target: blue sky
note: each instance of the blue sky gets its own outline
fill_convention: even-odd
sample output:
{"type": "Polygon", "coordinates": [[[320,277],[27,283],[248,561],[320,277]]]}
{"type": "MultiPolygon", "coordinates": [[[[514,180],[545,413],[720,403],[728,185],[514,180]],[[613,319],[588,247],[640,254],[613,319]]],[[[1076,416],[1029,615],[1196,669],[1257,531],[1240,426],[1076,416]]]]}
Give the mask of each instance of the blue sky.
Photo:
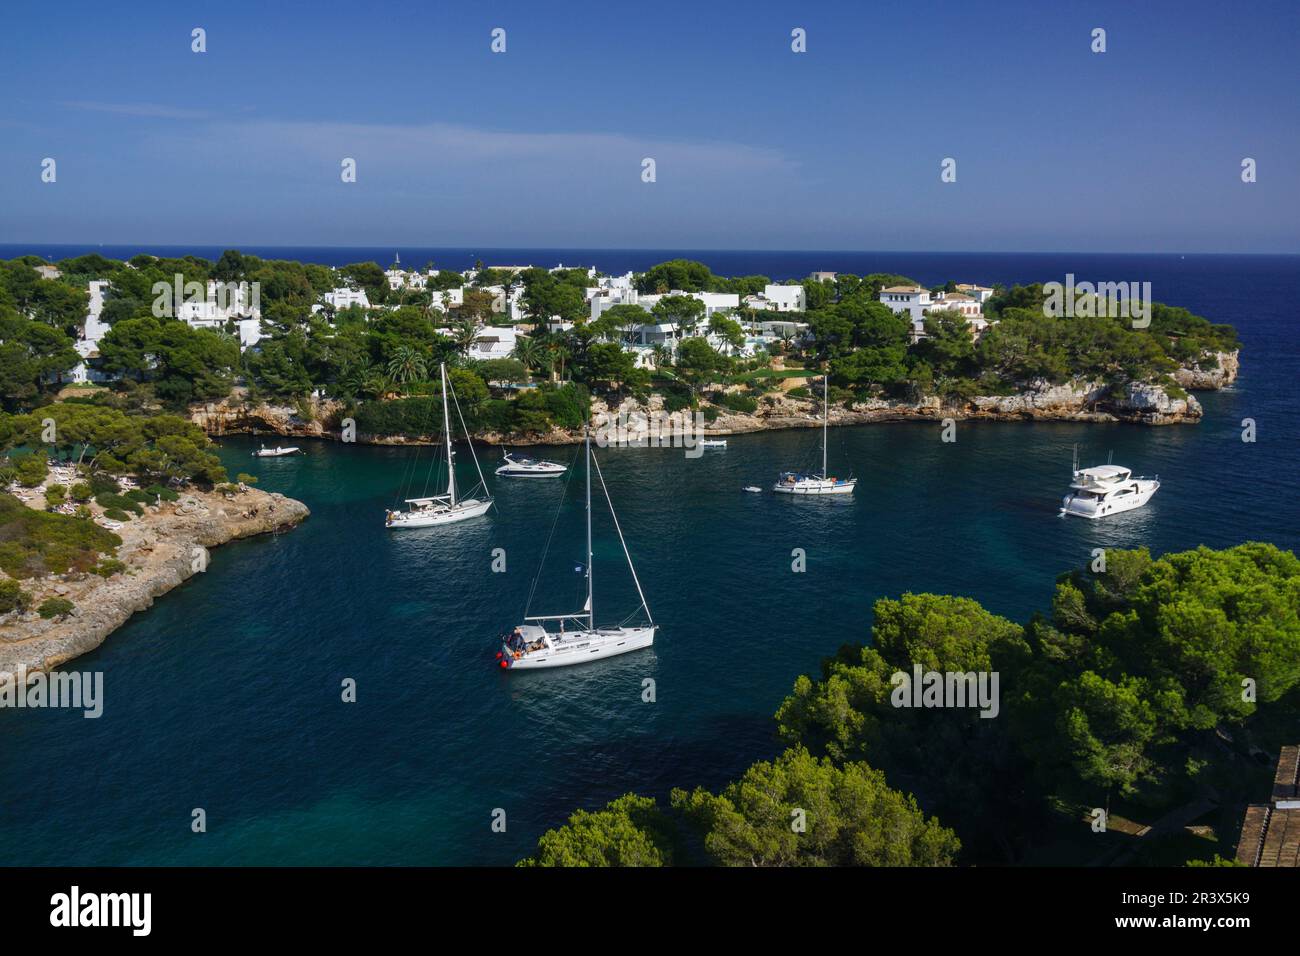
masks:
{"type": "Polygon", "coordinates": [[[0,242],[944,250],[1300,252],[1300,2],[1063,2],[679,3],[243,3],[7,3],[0,45],[0,242]],[[1240,182],[1242,157],[1258,161],[1258,183],[1240,182]],[[208,53],[190,52],[192,28],[207,30],[208,53]],[[1107,29],[1107,53],[1090,52],[1092,28],[1107,29]],[[342,158],[357,159],[357,183],[340,182],[342,158]],[[957,182],[939,182],[944,157],[957,159],[957,182]],[[57,160],[57,183],[39,181],[44,157],[57,160]],[[494,27],[506,29],[506,53],[488,49],[494,27]],[[792,54],[790,33],[807,30],[807,53],[792,54]],[[640,181],[644,157],[656,159],[656,183],[640,181]]]}

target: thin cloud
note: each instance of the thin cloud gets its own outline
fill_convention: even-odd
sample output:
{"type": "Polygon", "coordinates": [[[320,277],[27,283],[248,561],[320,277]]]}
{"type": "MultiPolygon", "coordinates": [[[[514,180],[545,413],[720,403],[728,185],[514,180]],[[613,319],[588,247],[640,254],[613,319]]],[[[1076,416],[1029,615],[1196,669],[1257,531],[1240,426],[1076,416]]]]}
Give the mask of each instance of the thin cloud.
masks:
{"type": "Polygon", "coordinates": [[[798,165],[779,149],[725,141],[688,141],[603,132],[516,132],[442,123],[413,125],[259,120],[241,122],[224,119],[190,131],[184,139],[166,138],[171,147],[206,151],[214,141],[239,159],[241,166],[258,159],[281,164],[286,156],[311,156],[336,162],[339,156],[362,156],[393,169],[416,167],[507,163],[516,168],[528,163],[585,168],[615,160],[639,164],[644,157],[654,158],[662,171],[666,165],[688,169],[695,173],[790,173],[798,165]]]}
{"type": "Polygon", "coordinates": [[[64,103],[67,108],[131,116],[154,118],[198,120],[208,119],[212,116],[211,112],[151,103],[113,103],[90,101],[68,101],[64,103]]]}

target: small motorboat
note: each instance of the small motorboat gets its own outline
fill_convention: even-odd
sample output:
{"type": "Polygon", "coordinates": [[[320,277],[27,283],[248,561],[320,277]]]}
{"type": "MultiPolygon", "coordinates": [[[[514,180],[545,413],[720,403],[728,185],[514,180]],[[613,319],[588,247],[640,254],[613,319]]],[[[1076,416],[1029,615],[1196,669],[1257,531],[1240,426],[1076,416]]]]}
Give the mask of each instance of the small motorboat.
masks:
{"type": "Polygon", "coordinates": [[[267,448],[263,445],[260,449],[252,453],[252,457],[277,457],[296,454],[300,453],[300,448],[293,446],[286,447],[278,446],[274,448],[267,448]]]}
{"type": "Polygon", "coordinates": [[[700,439],[698,442],[699,447],[703,448],[724,449],[727,447],[727,441],[724,439],[700,439]]]}
{"type": "Polygon", "coordinates": [[[498,476],[507,477],[546,478],[557,477],[565,473],[567,466],[549,461],[516,456],[508,452],[504,454],[504,462],[495,472],[498,476]]]}
{"type": "Polygon", "coordinates": [[[748,493],[761,493],[762,489],[758,486],[751,485],[749,486],[745,486],[742,490],[748,493]]]}

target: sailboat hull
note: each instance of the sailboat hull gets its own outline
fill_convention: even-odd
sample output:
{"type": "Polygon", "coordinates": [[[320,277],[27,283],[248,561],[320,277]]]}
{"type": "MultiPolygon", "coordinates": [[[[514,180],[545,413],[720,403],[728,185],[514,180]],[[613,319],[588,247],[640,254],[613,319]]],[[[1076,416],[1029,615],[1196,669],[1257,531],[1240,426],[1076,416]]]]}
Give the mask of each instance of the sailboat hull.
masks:
{"type": "Polygon", "coordinates": [[[509,648],[503,647],[504,658],[510,670],[542,669],[577,665],[620,655],[652,646],[657,625],[636,627],[602,628],[594,630],[566,632],[562,635],[548,634],[545,647],[534,651],[523,652],[516,658],[509,648]]]}
{"type": "Polygon", "coordinates": [[[837,495],[852,494],[856,485],[856,479],[839,480],[830,478],[826,479],[804,478],[792,482],[778,481],[773,487],[773,492],[794,495],[837,495]]]}
{"type": "Polygon", "coordinates": [[[484,500],[468,499],[458,502],[456,506],[415,510],[403,512],[390,512],[385,523],[386,527],[393,530],[428,527],[453,523],[484,515],[491,506],[493,499],[484,500]]]}
{"type": "Polygon", "coordinates": [[[567,470],[565,466],[555,465],[547,467],[538,467],[506,464],[499,467],[495,472],[498,476],[505,477],[530,478],[556,478],[562,476],[567,470]]]}

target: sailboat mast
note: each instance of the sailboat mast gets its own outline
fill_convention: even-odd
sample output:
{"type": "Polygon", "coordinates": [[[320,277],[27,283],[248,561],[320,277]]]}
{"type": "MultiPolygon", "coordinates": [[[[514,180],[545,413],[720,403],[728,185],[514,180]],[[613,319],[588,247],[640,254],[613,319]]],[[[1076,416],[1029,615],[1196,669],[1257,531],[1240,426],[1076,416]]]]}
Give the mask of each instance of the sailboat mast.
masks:
{"type": "Polygon", "coordinates": [[[456,495],[453,452],[449,415],[448,388],[448,379],[444,362],[440,364],[441,383],[444,412],[444,432],[446,443],[448,470],[448,489],[449,505],[454,507],[456,503],[456,495]]]}
{"type": "Polygon", "coordinates": [[[823,443],[823,465],[821,473],[823,479],[828,475],[827,464],[828,422],[828,390],[829,372],[824,378],[824,420],[823,443]]]}
{"type": "Polygon", "coordinates": [[[588,587],[588,595],[586,605],[589,628],[594,628],[593,580],[592,553],[592,517],[591,494],[591,458],[590,435],[588,430],[584,428],[585,438],[586,468],[586,511],[587,533],[587,556],[586,571],[588,587]]]}

